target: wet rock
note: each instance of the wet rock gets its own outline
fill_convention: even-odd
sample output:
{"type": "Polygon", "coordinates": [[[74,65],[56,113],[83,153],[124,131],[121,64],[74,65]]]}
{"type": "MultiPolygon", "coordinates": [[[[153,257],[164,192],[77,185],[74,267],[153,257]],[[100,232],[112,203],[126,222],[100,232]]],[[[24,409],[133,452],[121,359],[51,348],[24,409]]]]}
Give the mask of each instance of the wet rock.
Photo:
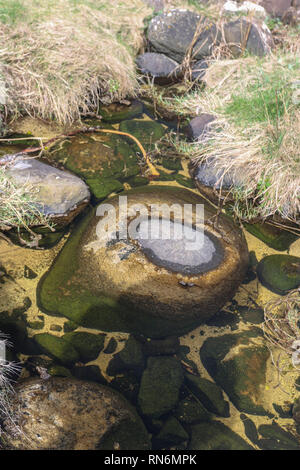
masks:
{"type": "Polygon", "coordinates": [[[272,448],[273,443],[273,450],[300,450],[300,444],[298,439],[297,439],[291,434],[280,427],[277,423],[274,422],[270,425],[264,424],[259,426],[258,429],[259,434],[266,439],[260,439],[258,445],[263,449],[268,449],[272,448]]]}
{"type": "Polygon", "coordinates": [[[175,417],[170,417],[165,423],[162,428],[158,434],[155,438],[156,443],[161,447],[163,447],[172,445],[176,445],[188,440],[189,436],[185,430],[175,417]]]}
{"type": "MultiPolygon", "coordinates": [[[[143,224],[135,235],[131,235],[126,239],[111,238],[112,232],[99,235],[97,227],[101,219],[92,212],[77,226],[52,267],[40,283],[38,290],[38,304],[49,313],[62,315],[80,325],[105,331],[120,331],[140,333],[149,337],[162,338],[166,336],[182,334],[205,321],[223,306],[234,294],[247,269],[248,257],[247,246],[243,235],[230,219],[222,215],[218,216],[218,225],[213,223],[215,211],[199,196],[184,189],[151,186],[126,192],[128,208],[147,202],[147,207],[166,204],[170,207],[174,204],[179,204],[179,208],[186,204],[205,204],[205,252],[197,243],[188,250],[184,240],[144,239],[143,231],[147,229],[146,219],[121,214],[122,224],[127,220],[131,228],[136,224],[143,224]]],[[[111,215],[119,206],[119,199],[115,197],[109,200],[111,215]]],[[[182,229],[181,222],[171,222],[171,227],[182,229]]],[[[159,219],[154,216],[154,227],[156,231],[159,219]]],[[[191,236],[199,235],[198,231],[192,229],[191,236]]],[[[99,211],[107,206],[98,206],[99,211]]],[[[194,213],[190,220],[192,226],[194,213]]]]}
{"type": "Polygon", "coordinates": [[[80,360],[80,356],[76,349],[62,338],[52,335],[48,333],[42,333],[34,336],[33,339],[43,352],[57,360],[63,364],[67,365],[71,365],[80,360]]]}
{"type": "Polygon", "coordinates": [[[138,396],[140,385],[140,377],[136,376],[135,372],[129,371],[123,371],[121,376],[119,375],[113,379],[110,383],[111,387],[116,390],[120,393],[135,406],[137,405],[138,396]]]}
{"type": "Polygon", "coordinates": [[[37,208],[52,221],[60,226],[66,225],[71,222],[74,218],[88,203],[90,195],[87,185],[79,178],[69,173],[50,166],[35,159],[26,159],[19,158],[6,169],[7,175],[17,187],[26,184],[32,186],[32,193],[35,200],[37,208]]]}
{"type": "Polygon", "coordinates": [[[179,351],[180,345],[179,338],[174,336],[173,337],[169,337],[162,339],[154,339],[148,338],[142,343],[142,347],[143,353],[147,356],[151,356],[170,355],[175,354],[179,351]]]}
{"type": "Polygon", "coordinates": [[[250,418],[243,414],[241,414],[240,417],[244,427],[244,431],[246,436],[252,443],[257,444],[259,439],[258,433],[256,428],[255,424],[250,418]]]}
{"type": "Polygon", "coordinates": [[[252,20],[252,21],[242,18],[225,23],[223,27],[225,41],[234,56],[238,57],[245,50],[249,53],[261,57],[270,54],[272,48],[274,44],[273,42],[272,35],[265,23],[260,24],[252,20]]]}
{"type": "Polygon", "coordinates": [[[248,414],[266,415],[262,400],[262,393],[266,378],[266,363],[269,357],[269,352],[263,340],[263,334],[261,330],[257,328],[253,328],[241,333],[224,335],[214,338],[208,338],[204,343],[200,351],[200,356],[203,364],[218,385],[224,390],[238,410],[248,414]]]}
{"type": "Polygon", "coordinates": [[[282,230],[274,226],[267,224],[260,223],[258,224],[252,224],[244,223],[243,225],[248,232],[255,236],[262,241],[268,246],[278,251],[284,251],[288,250],[291,244],[296,241],[299,237],[288,231],[282,230]]]}
{"type": "Polygon", "coordinates": [[[184,399],[180,401],[175,411],[175,415],[181,423],[188,424],[193,424],[198,423],[203,421],[207,422],[210,418],[210,415],[203,405],[197,400],[193,397],[189,396],[184,399]]]}
{"type": "Polygon", "coordinates": [[[218,43],[220,39],[220,34],[217,30],[216,25],[209,20],[193,12],[182,9],[174,9],[153,18],[150,23],[148,30],[148,39],[152,48],[156,51],[164,54],[176,61],[181,63],[194,37],[197,26],[201,21],[202,27],[200,33],[193,49],[193,56],[197,61],[211,54],[213,45],[218,43]]]}
{"type": "Polygon", "coordinates": [[[45,381],[38,379],[30,379],[18,384],[12,403],[12,409],[23,434],[16,433],[9,422],[5,422],[6,438],[6,444],[8,448],[22,450],[28,449],[43,450],[113,450],[117,448],[121,450],[142,450],[149,449],[149,439],[145,427],[134,409],[130,406],[126,400],[110,388],[94,383],[67,378],[59,378],[55,377],[45,381]],[[25,434],[28,439],[23,439],[25,434]]]}
{"type": "Polygon", "coordinates": [[[143,146],[145,146],[146,150],[149,150],[155,142],[161,138],[165,133],[165,129],[162,125],[155,121],[129,120],[131,121],[123,121],[120,125],[120,131],[128,133],[134,136],[141,142],[143,146]]]}
{"type": "Polygon", "coordinates": [[[123,183],[132,177],[137,176],[140,172],[137,157],[137,148],[132,144],[133,140],[121,135],[98,132],[94,134],[87,134],[75,136],[72,140],[64,142],[51,153],[50,158],[59,163],[85,180],[95,198],[99,200],[103,199],[113,192],[120,192],[123,188],[123,183]]]}
{"type": "Polygon", "coordinates": [[[70,321],[66,321],[64,324],[63,329],[64,332],[66,333],[76,330],[76,328],[79,326],[74,322],[70,321]]]}
{"type": "Polygon", "coordinates": [[[211,125],[210,124],[215,120],[215,116],[212,115],[207,113],[203,113],[198,116],[192,119],[189,123],[186,130],[188,136],[191,140],[195,140],[200,141],[205,140],[205,138],[211,129],[211,125]]]}
{"type": "Polygon", "coordinates": [[[247,306],[239,306],[238,308],[238,312],[244,322],[248,323],[257,324],[261,324],[264,320],[264,313],[263,309],[259,308],[251,308],[247,306]]]}
{"type": "Polygon", "coordinates": [[[185,374],[185,379],[188,387],[193,393],[201,402],[207,410],[219,416],[225,417],[229,417],[229,403],[224,399],[223,394],[221,388],[214,383],[206,379],[190,374],[185,374]]]}
{"type": "Polygon", "coordinates": [[[111,123],[117,123],[123,120],[130,119],[142,116],[143,112],[143,103],[135,100],[128,105],[118,103],[114,103],[107,106],[102,106],[99,111],[99,113],[102,117],[103,121],[111,123]]]}
{"type": "Polygon", "coordinates": [[[107,369],[107,375],[114,376],[128,370],[134,371],[136,374],[140,375],[140,374],[144,368],[144,357],[142,351],[142,347],[140,343],[134,337],[129,337],[124,348],[120,352],[116,354],[110,362],[107,369]]]}
{"type": "Polygon", "coordinates": [[[279,405],[275,403],[273,403],[273,407],[276,412],[280,418],[284,419],[288,419],[292,418],[292,403],[287,403],[287,402],[283,405],[279,405]]]}
{"type": "Polygon", "coordinates": [[[217,421],[213,421],[209,423],[202,423],[192,426],[192,430],[191,441],[188,448],[190,450],[249,450],[253,449],[247,442],[229,428],[222,423],[217,421]]]}
{"type": "Polygon", "coordinates": [[[189,168],[191,176],[194,180],[196,185],[206,197],[213,202],[218,204],[220,200],[226,199],[227,203],[232,200],[232,196],[230,196],[230,191],[235,188],[239,188],[244,186],[243,175],[233,169],[229,170],[220,169],[216,164],[216,159],[211,157],[205,161],[197,163],[197,165],[191,164],[189,168]]]}
{"type": "Polygon", "coordinates": [[[48,369],[47,367],[47,373],[54,377],[72,377],[72,374],[69,369],[63,366],[58,364],[53,364],[55,365],[51,365],[48,369]]]}
{"type": "Polygon", "coordinates": [[[300,286],[300,258],[288,255],[270,255],[263,258],[259,263],[257,269],[257,274],[259,279],[262,284],[273,292],[282,295],[286,294],[289,290],[294,289],[300,286]]]}
{"type": "Polygon", "coordinates": [[[111,337],[109,341],[103,352],[105,354],[110,354],[114,353],[117,347],[117,343],[118,344],[115,338],[111,337]]]}
{"type": "Polygon", "coordinates": [[[90,365],[86,366],[76,366],[72,367],[71,372],[72,376],[80,380],[91,381],[99,383],[104,385],[108,383],[107,382],[103,376],[98,366],[94,365],[90,365]]]}
{"type": "Polygon", "coordinates": [[[139,391],[138,402],[142,414],[154,418],[158,418],[170,411],[175,407],[179,399],[179,394],[180,388],[183,382],[183,372],[180,364],[175,358],[163,356],[164,357],[148,357],[147,366],[143,374],[139,391]]]}
{"type": "Polygon", "coordinates": [[[156,53],[152,52],[146,52],[146,53],[139,55],[136,60],[136,64],[141,74],[149,76],[153,78],[156,83],[162,85],[169,84],[176,80],[179,76],[180,71],[178,62],[177,62],[163,54],[156,53]]]}
{"type": "Polygon", "coordinates": [[[104,334],[93,334],[85,332],[70,332],[65,334],[62,338],[64,341],[73,346],[76,351],[78,352],[81,362],[86,363],[94,360],[98,357],[104,346],[105,336],[104,334]]]}

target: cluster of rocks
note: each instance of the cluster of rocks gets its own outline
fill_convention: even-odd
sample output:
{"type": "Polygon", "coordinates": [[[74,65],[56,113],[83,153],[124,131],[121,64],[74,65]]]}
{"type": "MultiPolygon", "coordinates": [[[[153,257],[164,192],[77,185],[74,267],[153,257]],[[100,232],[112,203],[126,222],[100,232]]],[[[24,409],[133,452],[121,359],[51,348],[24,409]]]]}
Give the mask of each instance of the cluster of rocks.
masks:
{"type": "MultiPolygon", "coordinates": [[[[263,56],[270,53],[273,44],[272,35],[264,22],[259,18],[248,19],[247,17],[229,19],[224,22],[222,29],[209,19],[188,10],[180,9],[174,9],[155,16],[149,24],[147,35],[150,51],[137,57],[137,65],[143,75],[150,75],[157,83],[164,84],[178,79],[184,71],[182,65],[187,53],[192,56],[192,80],[199,80],[203,78],[208,63],[204,60],[212,55],[214,48],[220,46],[222,40],[235,56],[239,55],[245,50],[254,55],[263,56]]],[[[248,8],[247,12],[252,11],[248,8]]]]}

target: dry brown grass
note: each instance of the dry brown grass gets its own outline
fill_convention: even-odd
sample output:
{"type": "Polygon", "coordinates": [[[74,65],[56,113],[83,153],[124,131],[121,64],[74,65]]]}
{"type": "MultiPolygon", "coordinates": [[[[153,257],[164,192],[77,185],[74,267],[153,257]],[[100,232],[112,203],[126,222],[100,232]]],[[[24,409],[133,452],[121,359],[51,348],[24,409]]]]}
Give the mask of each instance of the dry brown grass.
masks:
{"type": "Polygon", "coordinates": [[[61,123],[71,122],[91,110],[95,111],[101,102],[120,100],[135,93],[136,85],[134,55],[143,44],[143,20],[151,12],[141,0],[116,0],[109,2],[105,0],[95,0],[94,2],[65,0],[47,1],[20,0],[24,6],[24,19],[16,19],[15,23],[0,24],[0,33],[1,37],[0,62],[2,66],[2,73],[7,89],[7,97],[6,106],[12,115],[26,114],[46,119],[54,119],[61,123]]]}
{"type": "Polygon", "coordinates": [[[232,188],[232,193],[236,202],[234,210],[243,219],[267,218],[276,214],[299,223],[300,203],[300,106],[291,101],[291,94],[296,93],[299,101],[299,91],[292,89],[294,82],[300,84],[300,75],[299,58],[291,52],[282,56],[273,55],[261,61],[252,57],[241,59],[217,61],[211,64],[206,75],[207,88],[204,92],[194,91],[189,96],[173,98],[166,101],[169,109],[178,110],[183,114],[195,116],[203,112],[209,112],[215,115],[218,132],[214,132],[203,142],[178,147],[196,163],[206,161],[220,170],[223,177],[228,173],[238,176],[243,185],[238,188],[232,188]],[[279,101],[281,108],[277,115],[273,110],[279,101]],[[261,116],[266,108],[266,118],[261,116]],[[269,108],[273,114],[268,116],[269,108]]]}

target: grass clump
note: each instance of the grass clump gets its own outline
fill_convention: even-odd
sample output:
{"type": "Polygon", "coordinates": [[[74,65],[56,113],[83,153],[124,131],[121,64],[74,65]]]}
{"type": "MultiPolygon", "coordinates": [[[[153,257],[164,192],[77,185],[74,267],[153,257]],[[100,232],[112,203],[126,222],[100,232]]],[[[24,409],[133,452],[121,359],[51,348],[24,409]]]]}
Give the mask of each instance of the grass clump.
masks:
{"type": "Polygon", "coordinates": [[[39,225],[46,226],[50,228],[48,218],[42,213],[42,209],[36,202],[36,193],[34,187],[28,183],[21,186],[17,186],[4,169],[0,167],[0,230],[8,230],[15,227],[20,228],[24,228],[31,233],[30,227],[39,225]]]}
{"type": "Polygon", "coordinates": [[[251,57],[229,60],[219,60],[211,64],[205,77],[207,85],[205,92],[193,91],[188,95],[165,101],[172,110],[180,110],[181,114],[196,116],[202,112],[211,113],[216,116],[215,129],[203,143],[177,144],[179,150],[187,155],[197,164],[207,160],[218,169],[223,176],[229,172],[243,182],[241,186],[232,188],[235,213],[243,219],[250,220],[257,218],[263,219],[276,215],[299,223],[300,201],[300,66],[298,54],[287,53],[262,59],[251,57]]]}
{"type": "Polygon", "coordinates": [[[6,107],[14,115],[26,114],[46,119],[54,119],[62,123],[68,123],[80,118],[82,114],[97,110],[100,104],[122,99],[135,94],[136,84],[134,57],[143,44],[143,20],[151,11],[142,0],[117,0],[110,2],[103,0],[46,0],[13,0],[9,2],[2,0],[0,4],[0,32],[1,36],[0,59],[1,69],[7,90],[6,107]]]}

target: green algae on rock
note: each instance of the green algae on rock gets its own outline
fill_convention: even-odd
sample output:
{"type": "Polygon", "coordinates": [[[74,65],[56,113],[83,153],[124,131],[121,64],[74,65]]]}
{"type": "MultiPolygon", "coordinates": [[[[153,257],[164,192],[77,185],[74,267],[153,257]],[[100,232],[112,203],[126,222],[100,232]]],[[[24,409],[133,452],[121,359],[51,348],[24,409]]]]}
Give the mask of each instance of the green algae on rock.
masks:
{"type": "Polygon", "coordinates": [[[263,340],[263,332],[254,326],[252,329],[242,332],[234,334],[227,334],[217,337],[208,338],[204,343],[200,351],[200,356],[203,364],[209,373],[220,387],[224,390],[238,410],[245,413],[260,415],[264,415],[268,414],[263,405],[262,393],[266,378],[266,363],[269,357],[269,351],[263,340]]]}
{"type": "Polygon", "coordinates": [[[137,150],[128,137],[109,133],[96,132],[89,134],[80,134],[74,137],[70,140],[65,141],[56,146],[50,155],[51,159],[62,164],[67,169],[71,171],[85,180],[95,198],[99,200],[104,198],[113,192],[117,192],[123,189],[123,183],[130,178],[137,176],[140,172],[137,156],[137,150]]]}
{"type": "MultiPolygon", "coordinates": [[[[201,265],[202,251],[197,251],[190,267],[187,258],[192,256],[177,249],[176,258],[169,257],[169,261],[163,260],[157,250],[158,245],[150,246],[131,238],[122,240],[98,237],[96,230],[102,218],[91,211],[72,234],[50,270],[39,283],[38,298],[40,307],[48,313],[64,316],[82,326],[107,331],[119,331],[139,333],[152,337],[161,337],[180,334],[188,331],[211,316],[228,300],[233,296],[246,271],[248,260],[247,246],[242,234],[229,218],[219,215],[218,224],[214,224],[215,211],[210,207],[205,205],[205,232],[212,256],[202,253],[205,259],[201,265]],[[198,259],[200,266],[195,264],[198,259]]],[[[138,188],[125,193],[129,209],[136,204],[145,204],[148,209],[155,204],[160,205],[206,204],[201,197],[185,189],[150,186],[143,188],[138,188]]],[[[108,200],[111,208],[118,208],[119,200],[116,196],[108,200]]],[[[165,249],[172,240],[167,240],[160,253],[166,253],[165,249]]],[[[97,210],[107,207],[100,205],[97,210]]],[[[128,216],[130,221],[138,221],[128,216]]],[[[166,240],[158,240],[158,244],[166,240]]]]}
{"type": "Polygon", "coordinates": [[[244,226],[247,231],[261,240],[268,246],[276,250],[281,251],[287,251],[290,245],[294,242],[300,237],[288,231],[280,229],[266,223],[255,224],[243,223],[244,226]]]}
{"type": "Polygon", "coordinates": [[[191,431],[191,440],[188,449],[191,450],[250,450],[254,448],[247,443],[247,442],[229,428],[219,421],[213,421],[209,423],[202,423],[192,426],[191,431]]]}
{"type": "Polygon", "coordinates": [[[173,357],[163,356],[165,357],[148,357],[147,366],[143,374],[138,397],[139,408],[144,415],[154,418],[158,418],[173,409],[178,401],[180,388],[183,382],[183,371],[180,362],[173,357]]]}
{"type": "Polygon", "coordinates": [[[67,342],[62,338],[52,335],[48,333],[42,333],[34,336],[34,340],[42,350],[45,353],[62,363],[62,364],[69,365],[79,361],[80,357],[78,352],[71,344],[67,342]]]}
{"type": "Polygon", "coordinates": [[[95,383],[68,378],[53,377],[47,380],[32,378],[19,383],[16,387],[16,392],[11,403],[12,409],[16,417],[19,433],[11,427],[11,422],[3,422],[6,433],[5,443],[8,449],[19,450],[114,450],[117,443],[120,450],[146,450],[150,448],[149,436],[142,421],[132,406],[119,394],[108,387],[95,383]]]}
{"type": "Polygon", "coordinates": [[[263,258],[259,263],[257,267],[257,272],[260,282],[266,287],[277,294],[284,295],[288,293],[288,291],[296,288],[300,286],[300,258],[298,257],[287,255],[270,255],[263,258]]]}
{"type": "Polygon", "coordinates": [[[135,99],[130,105],[126,105],[117,103],[113,103],[109,105],[105,106],[100,106],[99,113],[102,117],[103,121],[111,123],[117,123],[121,121],[130,119],[138,117],[142,115],[143,111],[143,104],[135,99]]]}
{"type": "Polygon", "coordinates": [[[165,133],[165,128],[160,124],[156,121],[146,120],[130,120],[121,122],[120,127],[120,131],[128,133],[132,135],[138,139],[144,147],[148,150],[153,147],[153,144],[162,137],[165,133]]]}
{"type": "Polygon", "coordinates": [[[92,361],[96,359],[102,350],[104,346],[105,334],[93,334],[85,332],[70,332],[63,335],[62,339],[74,347],[74,348],[79,353],[80,361],[84,363],[92,361]]]}

